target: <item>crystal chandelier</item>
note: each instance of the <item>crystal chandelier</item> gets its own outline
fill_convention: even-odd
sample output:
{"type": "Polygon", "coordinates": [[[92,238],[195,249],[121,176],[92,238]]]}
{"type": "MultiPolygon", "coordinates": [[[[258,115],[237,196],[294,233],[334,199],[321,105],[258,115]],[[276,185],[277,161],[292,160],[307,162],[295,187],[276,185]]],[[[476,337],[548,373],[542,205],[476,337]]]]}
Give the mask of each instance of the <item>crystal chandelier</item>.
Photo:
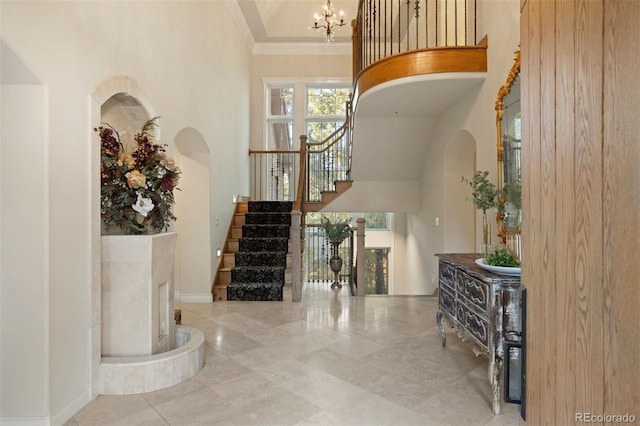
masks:
{"type": "Polygon", "coordinates": [[[339,19],[336,14],[331,3],[331,0],[327,0],[327,4],[323,7],[322,16],[317,15],[316,13],[313,27],[309,27],[312,29],[319,30],[324,30],[325,41],[329,42],[333,41],[334,33],[341,27],[345,25],[344,18],[344,12],[340,11],[339,19]]]}

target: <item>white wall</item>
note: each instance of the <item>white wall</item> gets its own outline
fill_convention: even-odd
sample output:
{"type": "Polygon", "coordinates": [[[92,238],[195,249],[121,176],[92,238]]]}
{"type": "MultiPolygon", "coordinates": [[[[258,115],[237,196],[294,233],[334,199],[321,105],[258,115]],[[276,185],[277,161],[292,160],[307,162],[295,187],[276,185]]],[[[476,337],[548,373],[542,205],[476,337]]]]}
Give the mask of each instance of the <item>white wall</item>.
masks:
{"type": "Polygon", "coordinates": [[[180,161],[179,166],[182,172],[179,191],[175,191],[176,203],[176,216],[180,218],[175,224],[175,228],[178,233],[176,260],[175,291],[176,301],[189,302],[212,302],[211,286],[213,281],[213,266],[216,262],[210,245],[211,219],[209,215],[210,195],[209,179],[210,171],[210,154],[204,140],[200,134],[192,128],[181,130],[176,137],[176,146],[180,153],[180,161]]]}
{"type": "Polygon", "coordinates": [[[2,84],[0,102],[2,122],[0,137],[0,180],[1,184],[0,221],[0,375],[1,379],[0,396],[0,417],[16,417],[28,412],[34,421],[48,416],[48,252],[47,247],[48,217],[47,158],[46,109],[47,89],[41,85],[2,84]]]}
{"type": "MultiPolygon", "coordinates": [[[[465,131],[476,143],[476,170],[488,170],[495,184],[497,166],[495,102],[499,88],[503,85],[513,64],[514,53],[519,47],[519,1],[487,0],[478,3],[479,38],[488,34],[488,70],[486,80],[479,90],[462,99],[441,115],[431,136],[431,143],[425,160],[422,178],[422,192],[420,213],[407,215],[407,268],[412,268],[415,274],[411,277],[413,294],[432,294],[437,284],[434,279],[438,274],[436,254],[448,249],[464,248],[465,243],[454,247],[444,242],[450,237],[445,233],[446,226],[435,226],[435,217],[441,218],[441,223],[448,220],[444,208],[446,198],[457,197],[464,200],[470,195],[469,187],[461,184],[458,192],[453,192],[449,186],[445,197],[445,180],[444,160],[447,145],[455,142],[461,131],[465,131]]],[[[475,251],[481,241],[481,214],[476,213],[475,251]]],[[[495,221],[495,215],[491,214],[489,220],[495,221]]]]}
{"type": "MultiPolygon", "coordinates": [[[[46,188],[38,188],[37,194],[47,190],[46,205],[48,228],[37,231],[33,240],[44,248],[48,262],[43,272],[45,280],[25,273],[19,278],[35,288],[44,286],[49,295],[48,305],[43,310],[41,297],[20,305],[28,321],[21,327],[42,329],[41,320],[48,324],[48,350],[42,351],[43,339],[34,339],[30,345],[10,347],[4,356],[28,360],[31,352],[41,353],[50,372],[38,382],[48,384],[48,390],[22,381],[32,399],[5,413],[4,401],[1,417],[31,417],[44,415],[54,423],[66,420],[86,401],[91,385],[90,353],[92,345],[90,331],[91,281],[96,274],[91,229],[96,218],[91,215],[92,184],[91,145],[97,141],[92,129],[91,93],[98,84],[111,76],[124,75],[135,80],[161,118],[162,142],[171,144],[179,129],[192,127],[202,134],[212,154],[210,180],[211,190],[209,215],[229,224],[232,213],[232,194],[248,192],[248,172],[246,163],[249,135],[250,54],[224,2],[141,1],[47,2],[3,1],[0,28],[2,41],[46,87],[45,115],[48,119],[44,136],[38,139],[47,149],[42,169],[36,163],[26,168],[25,173],[45,173],[46,188]],[[48,309],[48,318],[39,316],[48,309]]],[[[2,192],[2,201],[25,198],[27,194],[21,186],[12,185],[2,192]]],[[[211,246],[220,246],[226,234],[226,229],[211,229],[211,246]]],[[[15,229],[30,228],[29,216],[14,217],[10,225],[15,229]]],[[[30,153],[28,144],[16,148],[20,154],[30,153]]],[[[20,120],[28,123],[33,115],[26,110],[20,120]]],[[[7,284],[3,279],[3,302],[7,284]]],[[[3,130],[8,117],[2,116],[3,130]]],[[[175,155],[171,145],[168,154],[175,155]]]]}

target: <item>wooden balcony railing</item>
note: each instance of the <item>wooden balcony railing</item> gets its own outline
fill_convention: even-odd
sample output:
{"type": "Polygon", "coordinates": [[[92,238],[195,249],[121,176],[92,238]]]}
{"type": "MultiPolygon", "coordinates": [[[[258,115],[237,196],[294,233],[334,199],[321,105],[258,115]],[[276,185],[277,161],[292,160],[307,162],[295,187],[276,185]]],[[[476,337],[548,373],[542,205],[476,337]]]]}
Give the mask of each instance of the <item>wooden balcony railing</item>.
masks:
{"type": "Polygon", "coordinates": [[[353,23],[354,78],[367,67],[387,57],[407,52],[438,47],[465,46],[477,45],[476,24],[476,0],[360,0],[356,19],[353,23]]]}

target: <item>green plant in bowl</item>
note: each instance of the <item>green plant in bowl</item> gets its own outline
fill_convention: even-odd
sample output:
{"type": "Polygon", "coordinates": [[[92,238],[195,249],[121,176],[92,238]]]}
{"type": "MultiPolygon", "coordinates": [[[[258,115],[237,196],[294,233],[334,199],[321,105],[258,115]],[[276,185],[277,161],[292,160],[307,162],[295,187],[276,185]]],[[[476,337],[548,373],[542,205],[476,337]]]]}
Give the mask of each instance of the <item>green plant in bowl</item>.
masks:
{"type": "Polygon", "coordinates": [[[521,265],[520,261],[514,256],[505,248],[498,248],[492,253],[491,253],[485,258],[484,263],[488,265],[494,266],[505,267],[520,267],[521,265]]]}

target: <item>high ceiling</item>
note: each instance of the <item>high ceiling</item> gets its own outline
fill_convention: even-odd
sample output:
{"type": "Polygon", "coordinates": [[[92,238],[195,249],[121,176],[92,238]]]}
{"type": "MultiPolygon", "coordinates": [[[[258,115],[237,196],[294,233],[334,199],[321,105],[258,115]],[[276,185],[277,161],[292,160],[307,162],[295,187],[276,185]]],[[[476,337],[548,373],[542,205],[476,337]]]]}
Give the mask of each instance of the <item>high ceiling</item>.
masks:
{"type": "Polygon", "coordinates": [[[323,31],[310,29],[313,25],[315,14],[320,15],[327,0],[227,0],[233,15],[250,43],[259,50],[265,47],[284,46],[289,48],[314,46],[320,48],[335,49],[351,42],[351,22],[356,15],[358,0],[333,0],[332,4],[336,13],[344,12],[345,26],[339,29],[335,35],[333,43],[325,43],[323,31]]]}

